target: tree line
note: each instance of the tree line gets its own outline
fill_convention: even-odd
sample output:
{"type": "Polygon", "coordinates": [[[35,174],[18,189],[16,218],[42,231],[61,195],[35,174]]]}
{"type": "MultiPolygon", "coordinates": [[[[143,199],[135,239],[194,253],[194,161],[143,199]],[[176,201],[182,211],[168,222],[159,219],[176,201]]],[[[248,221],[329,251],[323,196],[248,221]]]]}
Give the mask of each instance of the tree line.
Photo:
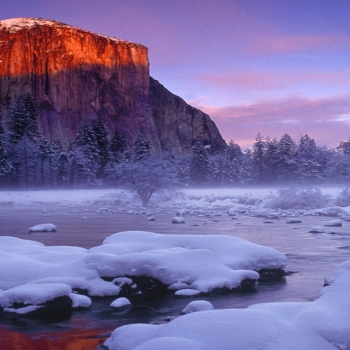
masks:
{"type": "Polygon", "coordinates": [[[344,183],[350,179],[350,149],[331,149],[317,146],[315,140],[304,134],[298,142],[286,133],[280,138],[271,138],[258,134],[252,147],[244,150],[234,141],[230,141],[223,153],[212,154],[209,146],[195,142],[189,155],[178,157],[169,149],[161,154],[151,154],[151,147],[144,128],[140,128],[131,148],[129,148],[122,133],[116,130],[110,140],[100,118],[82,121],[78,128],[75,139],[66,150],[58,141],[50,141],[38,133],[38,113],[34,100],[28,93],[16,100],[10,107],[5,118],[0,111],[0,188],[72,188],[88,186],[132,186],[146,202],[155,190],[175,184],[201,186],[212,185],[216,186],[287,183],[328,183],[333,182],[344,183]]]}

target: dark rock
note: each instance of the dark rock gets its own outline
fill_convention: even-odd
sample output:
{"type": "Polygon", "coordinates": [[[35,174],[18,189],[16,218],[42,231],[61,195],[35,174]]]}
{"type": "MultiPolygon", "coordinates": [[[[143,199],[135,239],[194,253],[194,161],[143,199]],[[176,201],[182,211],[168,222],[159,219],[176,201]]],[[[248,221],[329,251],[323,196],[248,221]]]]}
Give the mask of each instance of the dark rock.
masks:
{"type": "Polygon", "coordinates": [[[164,284],[160,281],[154,278],[146,276],[125,276],[133,282],[129,284],[126,283],[121,286],[121,290],[118,297],[125,297],[129,299],[146,299],[167,294],[169,292],[167,288],[168,286],[164,284]]]}
{"type": "Polygon", "coordinates": [[[258,271],[256,272],[258,272],[260,276],[259,281],[265,281],[278,280],[282,279],[285,275],[285,271],[282,269],[262,269],[258,271]]]}
{"type": "MultiPolygon", "coordinates": [[[[61,296],[38,305],[37,304],[38,308],[36,310],[25,313],[19,313],[15,311],[7,311],[1,308],[1,312],[4,316],[8,316],[14,319],[28,318],[32,318],[44,320],[47,322],[56,322],[67,319],[70,317],[72,311],[71,307],[73,302],[69,296],[61,296]]],[[[15,309],[18,310],[25,307],[29,306],[21,303],[16,303],[12,305],[11,309],[15,309]]]]}

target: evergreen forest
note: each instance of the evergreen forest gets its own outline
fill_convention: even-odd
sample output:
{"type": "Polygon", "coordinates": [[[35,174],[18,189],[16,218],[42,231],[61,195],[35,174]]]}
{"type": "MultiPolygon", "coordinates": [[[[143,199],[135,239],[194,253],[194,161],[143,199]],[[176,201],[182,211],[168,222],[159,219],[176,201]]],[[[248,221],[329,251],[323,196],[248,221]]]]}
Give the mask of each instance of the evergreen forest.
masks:
{"type": "Polygon", "coordinates": [[[8,111],[6,117],[0,112],[0,189],[78,188],[104,186],[126,186],[134,189],[146,205],[153,192],[163,188],[174,186],[217,186],[319,184],[346,184],[350,179],[350,143],[340,148],[330,149],[324,146],[318,146],[315,141],[306,134],[296,141],[287,133],[278,138],[263,137],[259,132],[252,147],[244,150],[234,141],[230,141],[222,153],[213,154],[209,146],[195,141],[189,156],[177,156],[169,149],[161,154],[152,154],[149,140],[142,125],[131,148],[127,146],[124,135],[116,129],[113,136],[110,140],[101,119],[84,120],[78,128],[75,139],[66,150],[58,141],[50,141],[38,133],[38,112],[33,99],[28,93],[15,100],[8,111]]]}

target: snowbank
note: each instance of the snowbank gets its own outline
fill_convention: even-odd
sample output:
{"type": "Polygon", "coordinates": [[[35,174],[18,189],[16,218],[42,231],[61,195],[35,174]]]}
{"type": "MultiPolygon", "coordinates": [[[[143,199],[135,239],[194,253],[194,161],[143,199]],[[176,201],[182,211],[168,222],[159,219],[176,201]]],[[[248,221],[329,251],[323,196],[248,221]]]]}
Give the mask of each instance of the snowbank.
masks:
{"type": "MultiPolygon", "coordinates": [[[[107,238],[102,245],[89,250],[77,247],[59,246],[46,246],[38,242],[11,237],[0,237],[0,290],[6,290],[0,293],[0,306],[5,309],[12,303],[21,303],[36,306],[42,298],[46,301],[58,297],[62,291],[72,299],[74,307],[89,307],[90,299],[71,294],[72,290],[84,290],[91,296],[109,296],[118,295],[127,287],[135,293],[140,293],[132,278],[143,277],[156,279],[174,291],[191,290],[192,294],[207,293],[219,288],[235,289],[241,287],[242,282],[258,280],[259,275],[256,271],[263,269],[283,269],[286,264],[286,257],[280,252],[238,238],[225,236],[175,235],[165,235],[148,232],[129,231],[115,234],[107,238]],[[110,282],[102,278],[110,277],[110,282]]],[[[155,284],[155,291],[160,286],[155,284]]]]}
{"type": "Polygon", "coordinates": [[[336,277],[332,285],[324,288],[322,296],[313,302],[290,302],[257,304],[245,309],[235,309],[213,310],[190,313],[176,319],[167,324],[159,325],[133,324],[121,327],[115,330],[110,337],[104,344],[111,350],[181,349],[190,350],[210,350],[214,349],[229,350],[261,349],[278,350],[308,350],[312,349],[323,350],[350,349],[350,319],[347,314],[350,307],[350,261],[339,266],[336,272],[336,277]]]}
{"type": "Polygon", "coordinates": [[[273,249],[261,246],[235,237],[216,235],[165,235],[141,231],[129,231],[117,233],[105,239],[103,245],[90,249],[89,254],[86,258],[87,265],[96,270],[101,276],[111,278],[122,276],[146,276],[155,278],[174,290],[187,289],[193,289],[203,293],[207,293],[214,289],[224,288],[232,289],[240,287],[244,280],[256,280],[260,277],[256,271],[263,269],[283,269],[286,265],[286,257],[281,253],[273,249]]]}

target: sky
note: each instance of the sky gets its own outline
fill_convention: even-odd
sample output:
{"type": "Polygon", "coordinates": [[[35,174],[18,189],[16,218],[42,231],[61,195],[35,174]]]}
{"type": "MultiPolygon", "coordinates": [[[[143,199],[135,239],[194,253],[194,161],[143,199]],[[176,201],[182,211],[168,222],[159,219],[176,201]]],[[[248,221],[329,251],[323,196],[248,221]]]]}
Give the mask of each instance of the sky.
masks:
{"type": "Polygon", "coordinates": [[[350,0],[132,0],[12,0],[1,3],[0,20],[21,17],[38,17],[59,21],[94,32],[142,44],[149,48],[150,74],[167,88],[190,104],[209,114],[216,124],[226,141],[233,140],[243,147],[250,147],[259,132],[265,137],[279,137],[288,132],[297,142],[304,133],[315,139],[318,146],[337,147],[341,140],[350,140],[350,0]]]}

